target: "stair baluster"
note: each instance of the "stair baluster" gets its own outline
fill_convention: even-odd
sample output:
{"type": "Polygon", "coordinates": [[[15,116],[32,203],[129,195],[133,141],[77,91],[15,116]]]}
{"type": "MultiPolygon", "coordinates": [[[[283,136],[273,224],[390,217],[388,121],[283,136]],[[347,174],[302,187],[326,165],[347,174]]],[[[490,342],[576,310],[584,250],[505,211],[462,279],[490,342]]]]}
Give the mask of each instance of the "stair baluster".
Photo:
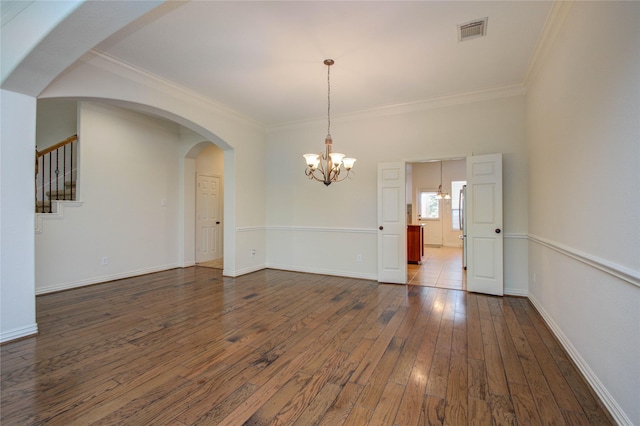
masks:
{"type": "MultiPolygon", "coordinates": [[[[53,192],[52,191],[52,156],[53,155],[49,154],[49,183],[48,181],[49,187],[49,193],[53,192]]],[[[49,208],[48,213],[52,213],[52,204],[53,203],[49,202],[49,208]]],[[[43,201],[44,199],[44,193],[43,195],[43,201]]]]}
{"type": "MultiPolygon", "coordinates": [[[[66,176],[66,144],[63,148],[63,176],[66,176]]],[[[66,193],[66,185],[63,184],[63,198],[67,199],[66,198],[67,194],[66,193]]]]}
{"type": "Polygon", "coordinates": [[[77,134],[41,151],[36,151],[36,213],[53,213],[53,201],[58,200],[75,200],[76,196],[75,191],[76,184],[75,180],[74,165],[74,143],[77,143],[77,134]],[[41,175],[40,186],[38,187],[38,175],[41,175]],[[55,151],[55,159],[52,157],[55,151]],[[67,152],[67,145],[70,147],[67,152]],[[46,170],[48,164],[48,173],[46,170]],[[48,183],[46,180],[48,174],[48,183]],[[55,178],[55,184],[52,182],[55,178]],[[62,166],[62,174],[60,169],[62,166]]]}

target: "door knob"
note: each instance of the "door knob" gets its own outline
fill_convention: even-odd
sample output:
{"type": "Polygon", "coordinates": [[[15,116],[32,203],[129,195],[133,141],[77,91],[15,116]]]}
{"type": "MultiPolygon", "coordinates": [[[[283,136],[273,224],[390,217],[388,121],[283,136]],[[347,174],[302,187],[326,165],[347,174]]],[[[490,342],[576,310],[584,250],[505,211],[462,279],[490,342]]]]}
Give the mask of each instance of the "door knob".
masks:
{"type": "Polygon", "coordinates": [[[499,234],[500,232],[501,234],[501,229],[497,228],[495,229],[495,233],[499,234]]]}
{"type": "Polygon", "coordinates": [[[383,226],[379,226],[379,230],[383,230],[383,226]]]}
{"type": "Polygon", "coordinates": [[[216,224],[220,224],[220,221],[216,221],[216,224]]]}

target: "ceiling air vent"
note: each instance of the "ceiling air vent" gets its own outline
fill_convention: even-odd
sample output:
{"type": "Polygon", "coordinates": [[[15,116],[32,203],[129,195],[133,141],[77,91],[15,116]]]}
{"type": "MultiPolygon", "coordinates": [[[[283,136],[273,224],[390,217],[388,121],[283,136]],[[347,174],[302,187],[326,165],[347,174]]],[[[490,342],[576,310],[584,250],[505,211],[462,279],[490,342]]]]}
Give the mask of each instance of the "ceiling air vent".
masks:
{"type": "Polygon", "coordinates": [[[486,35],[487,22],[488,18],[486,17],[484,18],[478,19],[462,24],[458,24],[458,40],[463,41],[477,37],[481,37],[486,35]]]}

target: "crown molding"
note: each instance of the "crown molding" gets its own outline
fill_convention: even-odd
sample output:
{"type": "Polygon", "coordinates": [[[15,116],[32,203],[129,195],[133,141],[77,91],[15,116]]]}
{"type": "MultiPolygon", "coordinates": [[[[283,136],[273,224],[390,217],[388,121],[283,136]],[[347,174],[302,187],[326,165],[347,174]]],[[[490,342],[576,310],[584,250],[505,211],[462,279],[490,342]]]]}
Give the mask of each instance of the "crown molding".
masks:
{"type": "Polygon", "coordinates": [[[563,27],[566,20],[575,2],[571,0],[565,1],[555,1],[550,12],[533,54],[523,77],[523,84],[527,87],[534,81],[545,59],[549,53],[563,27]]]}
{"type": "Polygon", "coordinates": [[[105,52],[96,49],[92,49],[80,59],[80,61],[117,75],[173,97],[183,100],[185,103],[198,105],[212,111],[216,114],[228,119],[241,122],[243,124],[260,130],[264,130],[264,124],[250,117],[231,109],[187,88],[143,69],[119,60],[105,52]]]}
{"type": "MultiPolygon", "coordinates": [[[[285,129],[300,128],[324,122],[325,118],[316,118],[270,125],[258,121],[229,108],[191,90],[145,70],[119,60],[103,51],[92,49],[80,60],[91,65],[153,89],[184,100],[185,102],[198,104],[205,108],[213,110],[218,114],[226,118],[241,122],[254,128],[266,131],[267,133],[285,129]]],[[[371,118],[399,115],[433,109],[523,95],[526,93],[526,86],[520,82],[508,85],[488,88],[466,93],[454,94],[430,99],[407,102],[379,107],[333,116],[331,121],[340,122],[345,122],[371,118]]]]}
{"type": "MultiPolygon", "coordinates": [[[[526,87],[520,83],[489,88],[476,91],[439,97],[430,99],[409,102],[385,106],[332,116],[332,122],[346,122],[364,119],[406,114],[426,110],[486,101],[522,95],[526,94],[526,87]]],[[[304,120],[267,126],[265,128],[267,133],[288,129],[300,128],[325,122],[326,118],[316,118],[314,119],[304,120]]]]}

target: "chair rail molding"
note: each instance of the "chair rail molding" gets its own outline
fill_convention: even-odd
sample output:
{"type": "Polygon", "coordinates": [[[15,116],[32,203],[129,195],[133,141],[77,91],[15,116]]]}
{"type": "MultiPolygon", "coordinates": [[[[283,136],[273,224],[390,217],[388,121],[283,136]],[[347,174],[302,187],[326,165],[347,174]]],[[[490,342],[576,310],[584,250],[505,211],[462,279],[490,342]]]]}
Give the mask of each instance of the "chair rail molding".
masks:
{"type": "Polygon", "coordinates": [[[535,243],[553,250],[566,256],[618,278],[635,286],[640,287],[640,272],[592,255],[580,251],[556,242],[535,235],[529,234],[528,239],[535,243]]]}

